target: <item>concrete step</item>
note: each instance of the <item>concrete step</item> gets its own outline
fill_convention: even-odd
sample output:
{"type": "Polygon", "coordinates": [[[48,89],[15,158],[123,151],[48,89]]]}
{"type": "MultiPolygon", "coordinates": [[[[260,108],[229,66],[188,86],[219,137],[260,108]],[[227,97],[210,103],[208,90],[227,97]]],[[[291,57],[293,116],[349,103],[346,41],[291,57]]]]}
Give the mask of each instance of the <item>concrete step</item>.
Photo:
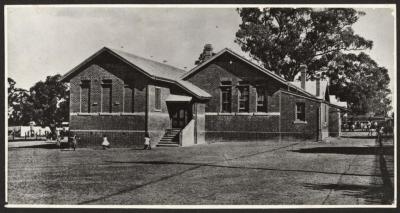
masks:
{"type": "Polygon", "coordinates": [[[171,134],[172,135],[167,134],[162,137],[177,137],[177,135],[171,134]]]}
{"type": "Polygon", "coordinates": [[[160,143],[156,145],[158,146],[156,147],[179,147],[179,144],[175,143],[160,143]]]}
{"type": "Polygon", "coordinates": [[[178,141],[174,140],[161,139],[160,142],[174,143],[178,143],[178,141]]]}
{"type": "Polygon", "coordinates": [[[170,132],[177,133],[181,131],[181,129],[166,129],[165,132],[170,132]]]}
{"type": "Polygon", "coordinates": [[[179,147],[179,141],[177,141],[178,136],[181,131],[181,129],[166,129],[165,132],[164,136],[161,138],[159,144],[157,145],[158,147],[162,146],[167,147],[179,147]]]}
{"type": "Polygon", "coordinates": [[[161,141],[163,142],[159,142],[159,144],[177,144],[178,146],[178,142],[173,142],[161,141]]]}
{"type": "Polygon", "coordinates": [[[166,135],[177,135],[181,132],[165,132],[167,133],[163,133],[166,135]]]}

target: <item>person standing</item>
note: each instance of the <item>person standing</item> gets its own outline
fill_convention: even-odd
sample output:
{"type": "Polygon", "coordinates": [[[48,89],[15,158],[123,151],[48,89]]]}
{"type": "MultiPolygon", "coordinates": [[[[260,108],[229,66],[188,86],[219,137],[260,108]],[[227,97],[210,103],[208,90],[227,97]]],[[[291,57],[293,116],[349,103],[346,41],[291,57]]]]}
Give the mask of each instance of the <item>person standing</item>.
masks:
{"type": "Polygon", "coordinates": [[[104,150],[110,147],[110,144],[108,140],[106,135],[103,135],[103,140],[102,144],[103,150],[104,150]]]}
{"type": "Polygon", "coordinates": [[[151,150],[150,142],[150,138],[148,133],[146,131],[144,141],[144,150],[151,150]]]}
{"type": "Polygon", "coordinates": [[[74,134],[72,138],[72,145],[74,152],[77,146],[78,137],[74,134]]]}
{"type": "Polygon", "coordinates": [[[373,134],[372,128],[373,130],[372,125],[370,121],[368,121],[367,126],[368,136],[372,136],[373,134]]]}

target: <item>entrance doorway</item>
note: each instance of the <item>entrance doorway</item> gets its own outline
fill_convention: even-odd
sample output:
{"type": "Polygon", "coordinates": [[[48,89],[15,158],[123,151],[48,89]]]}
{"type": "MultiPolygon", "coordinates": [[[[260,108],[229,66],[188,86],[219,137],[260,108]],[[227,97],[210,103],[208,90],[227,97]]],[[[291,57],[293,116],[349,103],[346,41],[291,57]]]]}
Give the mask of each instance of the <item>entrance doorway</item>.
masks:
{"type": "Polygon", "coordinates": [[[187,122],[188,113],[186,109],[177,109],[179,110],[175,110],[172,114],[172,128],[184,128],[187,122]]]}
{"type": "Polygon", "coordinates": [[[190,104],[175,103],[170,103],[168,107],[170,112],[171,123],[171,127],[173,128],[177,128],[181,129],[185,127],[190,120],[192,119],[192,115],[191,111],[190,104]]]}

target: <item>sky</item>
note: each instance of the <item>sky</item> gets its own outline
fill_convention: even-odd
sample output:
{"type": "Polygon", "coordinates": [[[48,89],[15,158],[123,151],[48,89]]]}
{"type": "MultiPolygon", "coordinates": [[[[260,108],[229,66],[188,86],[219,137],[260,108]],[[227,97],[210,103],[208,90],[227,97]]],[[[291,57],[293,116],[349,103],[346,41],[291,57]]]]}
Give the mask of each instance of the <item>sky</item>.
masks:
{"type": "MultiPolygon", "coordinates": [[[[7,75],[17,82],[16,86],[21,88],[28,89],[40,80],[44,81],[47,75],[64,74],[104,46],[125,51],[161,62],[166,60],[168,64],[184,69],[189,70],[194,67],[194,63],[203,49],[204,45],[208,43],[212,44],[215,52],[227,47],[242,55],[247,56],[234,41],[241,19],[234,7],[230,8],[158,8],[108,7],[71,7],[59,6],[55,7],[37,6],[7,6],[5,13],[6,33],[6,47],[7,75]]],[[[374,48],[366,51],[379,65],[388,68],[391,81],[390,89],[394,92],[395,50],[395,15],[393,8],[355,8],[366,12],[353,27],[355,33],[374,41],[374,48]]]]}

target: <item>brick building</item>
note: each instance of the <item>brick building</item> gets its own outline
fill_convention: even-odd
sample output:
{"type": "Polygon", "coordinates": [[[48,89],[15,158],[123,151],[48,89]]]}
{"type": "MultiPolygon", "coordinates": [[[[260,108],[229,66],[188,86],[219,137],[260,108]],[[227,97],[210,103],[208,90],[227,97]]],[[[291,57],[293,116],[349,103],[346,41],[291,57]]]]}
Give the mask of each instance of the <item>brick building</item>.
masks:
{"type": "Polygon", "coordinates": [[[340,111],[344,109],[344,104],[330,97],[325,81],[305,82],[305,68],[298,87],[296,82],[289,82],[277,75],[249,61],[227,48],[215,54],[209,46],[203,54],[206,60],[188,72],[174,67],[120,51],[104,47],[63,76],[62,81],[70,83],[70,130],[82,138],[81,146],[100,145],[102,135],[106,135],[113,146],[124,147],[142,143],[145,132],[150,134],[152,145],[181,146],[224,140],[260,140],[287,137],[320,140],[329,135],[336,136],[340,134],[340,111]]]}

